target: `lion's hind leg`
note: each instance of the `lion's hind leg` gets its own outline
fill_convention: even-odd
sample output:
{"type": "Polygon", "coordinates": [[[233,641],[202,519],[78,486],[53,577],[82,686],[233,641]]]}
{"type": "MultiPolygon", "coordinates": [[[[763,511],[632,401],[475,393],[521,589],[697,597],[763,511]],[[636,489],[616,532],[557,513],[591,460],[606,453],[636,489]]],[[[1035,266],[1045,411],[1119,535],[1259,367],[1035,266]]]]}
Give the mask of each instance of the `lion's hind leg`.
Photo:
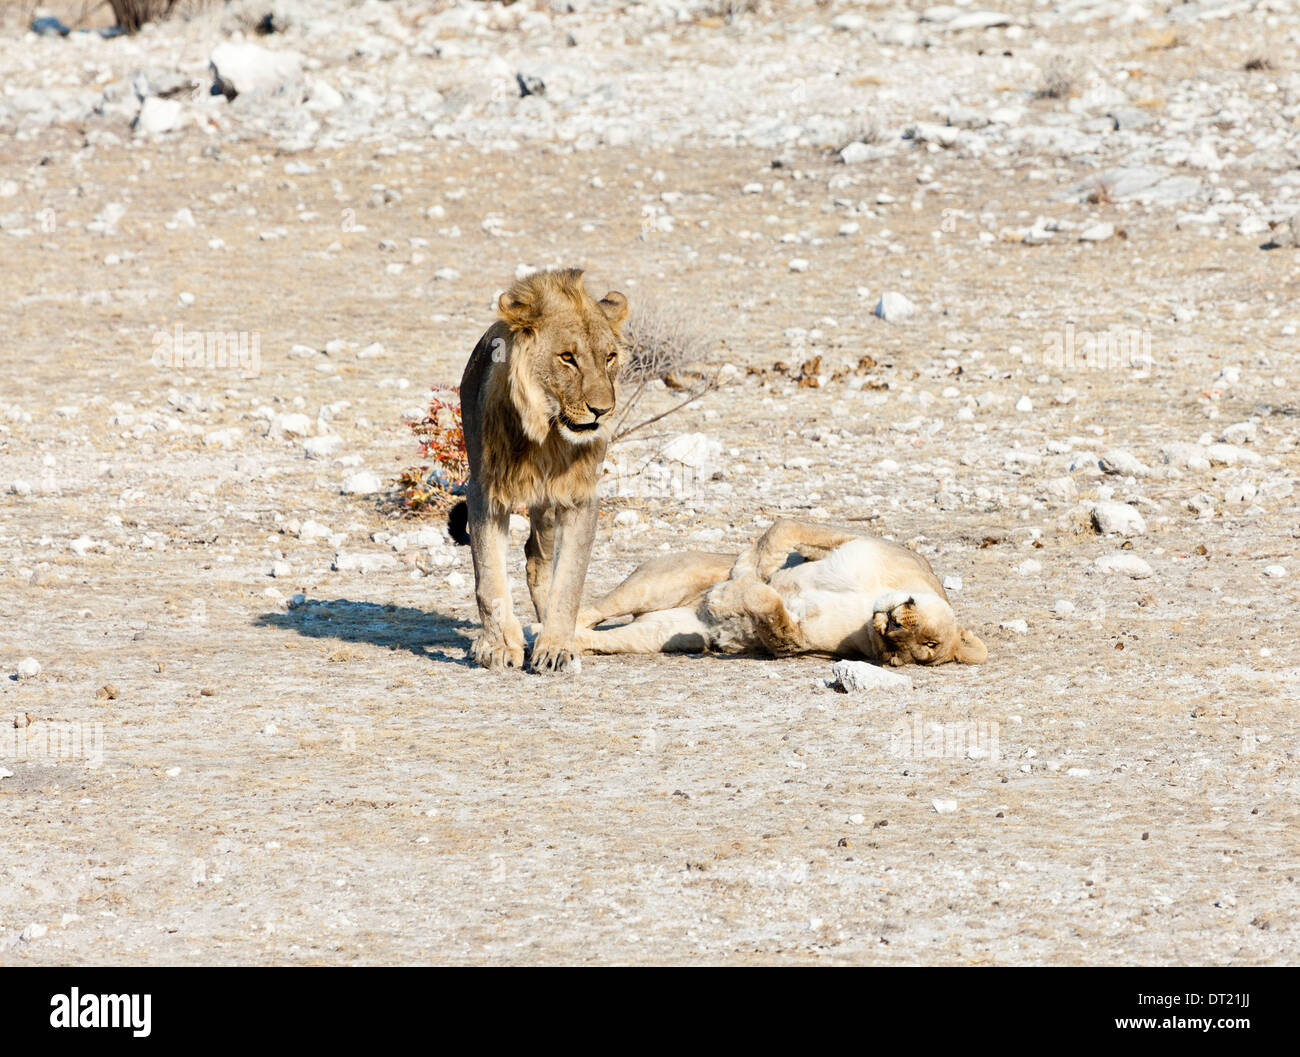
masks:
{"type": "Polygon", "coordinates": [[[714,585],[726,579],[735,555],[692,552],[656,557],[642,564],[620,584],[600,599],[580,612],[578,619],[578,628],[592,628],[604,621],[626,615],[634,616],[692,606],[714,585]]]}

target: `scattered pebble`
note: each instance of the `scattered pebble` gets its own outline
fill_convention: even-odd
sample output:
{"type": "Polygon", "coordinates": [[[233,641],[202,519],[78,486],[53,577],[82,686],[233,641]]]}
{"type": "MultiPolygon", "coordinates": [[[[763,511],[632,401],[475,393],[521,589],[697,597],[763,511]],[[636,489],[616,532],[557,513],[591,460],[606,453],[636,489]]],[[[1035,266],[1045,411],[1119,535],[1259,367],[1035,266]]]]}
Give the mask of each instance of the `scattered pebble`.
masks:
{"type": "Polygon", "coordinates": [[[913,684],[909,676],[862,661],[842,660],[833,664],[831,686],[847,693],[853,693],[874,690],[910,690],[913,684]]]}
{"type": "Polygon", "coordinates": [[[1148,578],[1154,574],[1151,567],[1145,560],[1130,552],[1120,552],[1099,556],[1094,563],[1097,568],[1104,572],[1113,572],[1122,573],[1136,579],[1148,578]]]}

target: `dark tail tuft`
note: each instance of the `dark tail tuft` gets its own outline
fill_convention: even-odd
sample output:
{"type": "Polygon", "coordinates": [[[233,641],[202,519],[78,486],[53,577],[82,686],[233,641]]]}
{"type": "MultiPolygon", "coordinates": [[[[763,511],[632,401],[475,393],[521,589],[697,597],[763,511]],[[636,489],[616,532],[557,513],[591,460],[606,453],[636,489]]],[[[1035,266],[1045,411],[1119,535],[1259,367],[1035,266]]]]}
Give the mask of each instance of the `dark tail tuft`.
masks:
{"type": "Polygon", "coordinates": [[[467,502],[462,500],[450,509],[448,516],[448,530],[453,540],[460,545],[468,545],[471,540],[467,529],[468,519],[468,511],[467,502]]]}

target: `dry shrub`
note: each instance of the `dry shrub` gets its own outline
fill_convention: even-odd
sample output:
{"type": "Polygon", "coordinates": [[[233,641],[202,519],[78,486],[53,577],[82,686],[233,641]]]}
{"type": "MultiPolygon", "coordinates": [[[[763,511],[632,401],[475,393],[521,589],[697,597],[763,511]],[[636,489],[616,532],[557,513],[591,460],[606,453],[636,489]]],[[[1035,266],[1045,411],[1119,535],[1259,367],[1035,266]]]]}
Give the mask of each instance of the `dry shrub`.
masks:
{"type": "Polygon", "coordinates": [[[628,354],[622,382],[622,410],[614,430],[614,440],[618,440],[694,402],[716,386],[716,379],[695,369],[705,358],[713,343],[700,315],[683,305],[663,306],[651,300],[635,303],[622,331],[628,354]],[[663,381],[667,387],[685,394],[665,411],[642,419],[636,410],[655,381],[663,381]]]}
{"type": "Polygon", "coordinates": [[[458,386],[435,386],[431,395],[428,413],[422,420],[410,425],[419,440],[420,454],[433,460],[433,464],[403,469],[399,479],[403,507],[413,513],[426,513],[443,511],[453,503],[468,480],[469,468],[465,446],[458,386]]]}
{"type": "Polygon", "coordinates": [[[1064,99],[1076,94],[1079,74],[1076,64],[1065,56],[1057,55],[1050,60],[1044,71],[1044,82],[1037,94],[1040,98],[1057,99],[1064,99]]]}

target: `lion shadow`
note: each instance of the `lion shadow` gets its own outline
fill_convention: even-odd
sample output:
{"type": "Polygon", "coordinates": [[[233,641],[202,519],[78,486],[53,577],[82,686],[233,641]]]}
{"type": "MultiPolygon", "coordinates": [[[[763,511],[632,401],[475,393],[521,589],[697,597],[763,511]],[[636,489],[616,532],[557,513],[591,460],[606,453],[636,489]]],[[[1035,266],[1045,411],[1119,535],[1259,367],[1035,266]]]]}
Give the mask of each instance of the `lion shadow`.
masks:
{"type": "Polygon", "coordinates": [[[475,665],[467,654],[472,640],[466,629],[477,628],[475,623],[434,611],[346,599],[309,599],[289,609],[260,614],[254,621],[255,626],[292,631],[309,638],[332,639],[350,643],[365,643],[394,650],[402,649],[424,659],[463,666],[475,665]]]}

